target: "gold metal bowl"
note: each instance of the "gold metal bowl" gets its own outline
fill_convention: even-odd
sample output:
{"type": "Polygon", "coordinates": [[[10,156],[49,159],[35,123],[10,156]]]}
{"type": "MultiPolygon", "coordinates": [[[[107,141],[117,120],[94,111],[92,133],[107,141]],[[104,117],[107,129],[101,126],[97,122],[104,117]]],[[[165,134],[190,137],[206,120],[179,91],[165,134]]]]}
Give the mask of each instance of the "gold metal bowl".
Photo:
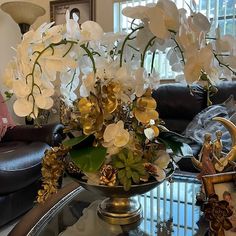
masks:
{"type": "MultiPolygon", "coordinates": [[[[69,158],[65,161],[67,173],[84,188],[89,191],[98,195],[106,197],[99,205],[97,211],[98,216],[105,221],[111,224],[121,225],[125,225],[134,223],[138,221],[142,218],[142,210],[141,205],[137,199],[134,196],[146,193],[159,185],[164,181],[159,182],[154,179],[148,182],[135,185],[131,185],[131,188],[127,191],[125,191],[123,186],[115,186],[95,185],[88,183],[83,179],[83,175],[79,172],[78,168],[69,158]]],[[[170,178],[174,171],[174,164],[172,166],[167,174],[166,179],[170,178]]]]}
{"type": "Polygon", "coordinates": [[[102,219],[111,224],[125,225],[135,223],[133,222],[139,221],[142,217],[142,210],[141,205],[138,200],[133,197],[137,195],[143,194],[151,190],[157,186],[162,183],[154,180],[153,181],[137,185],[132,185],[129,191],[125,191],[123,186],[113,186],[113,187],[101,185],[92,185],[82,180],[76,179],[76,181],[80,183],[80,185],[89,191],[107,197],[107,198],[102,201],[99,205],[97,211],[98,216],[102,219]]]}
{"type": "MultiPolygon", "coordinates": [[[[97,211],[98,216],[105,221],[111,224],[121,225],[125,225],[134,223],[138,221],[142,218],[142,210],[141,205],[137,199],[134,196],[146,193],[161,184],[164,180],[161,182],[156,181],[154,178],[148,182],[143,183],[136,185],[131,185],[131,188],[127,191],[125,191],[123,186],[114,186],[98,185],[87,183],[83,178],[84,175],[81,173],[79,169],[74,163],[68,155],[64,160],[65,167],[68,174],[77,182],[84,188],[89,191],[98,195],[106,197],[99,205],[97,211]]],[[[174,172],[176,166],[171,162],[170,169],[166,175],[166,179],[170,178],[174,172]]]]}

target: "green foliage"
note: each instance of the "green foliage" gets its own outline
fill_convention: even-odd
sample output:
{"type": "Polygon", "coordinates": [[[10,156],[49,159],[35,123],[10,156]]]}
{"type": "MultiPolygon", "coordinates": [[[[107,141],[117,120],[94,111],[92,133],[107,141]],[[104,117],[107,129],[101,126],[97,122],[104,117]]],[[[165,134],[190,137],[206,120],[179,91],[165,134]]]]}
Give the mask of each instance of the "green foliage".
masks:
{"type": "Polygon", "coordinates": [[[73,138],[70,139],[63,142],[63,145],[67,147],[71,147],[76,145],[80,143],[89,137],[90,136],[82,135],[81,136],[73,138]]]}
{"type": "Polygon", "coordinates": [[[130,150],[124,149],[124,150],[117,154],[118,155],[113,156],[113,166],[118,169],[118,179],[120,183],[124,186],[125,191],[128,191],[131,187],[132,183],[138,184],[140,181],[140,177],[145,176],[146,174],[145,167],[144,169],[142,157],[134,154],[130,150]]]}
{"type": "Polygon", "coordinates": [[[11,99],[11,98],[14,94],[7,91],[4,92],[4,93],[6,97],[7,100],[11,99]]]}
{"type": "Polygon", "coordinates": [[[105,159],[107,149],[103,147],[85,147],[87,148],[82,148],[78,150],[72,150],[70,151],[70,155],[76,165],[84,172],[95,172],[99,170],[103,163],[105,159]]]}

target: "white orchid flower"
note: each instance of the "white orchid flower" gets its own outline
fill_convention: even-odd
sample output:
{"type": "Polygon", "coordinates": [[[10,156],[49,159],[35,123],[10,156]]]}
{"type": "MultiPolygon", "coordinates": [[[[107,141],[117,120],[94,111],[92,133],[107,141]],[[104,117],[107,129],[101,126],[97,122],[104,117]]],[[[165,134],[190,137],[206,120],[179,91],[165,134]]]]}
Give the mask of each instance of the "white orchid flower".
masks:
{"type": "Polygon", "coordinates": [[[33,104],[32,97],[28,98],[30,99],[24,98],[20,98],[15,101],[13,105],[13,109],[16,115],[18,115],[20,117],[24,117],[29,115],[33,118],[35,119],[38,115],[38,107],[36,106],[34,106],[34,111],[33,110],[33,104]],[[34,113],[35,114],[31,114],[31,112],[34,112],[34,113]]]}
{"type": "Polygon", "coordinates": [[[135,89],[135,93],[137,97],[140,97],[145,93],[148,86],[147,85],[145,82],[145,78],[144,77],[146,73],[145,69],[143,68],[139,68],[134,72],[135,78],[134,76],[135,80],[134,82],[135,86],[134,84],[135,89]]]}
{"type": "Polygon", "coordinates": [[[85,21],[81,26],[81,41],[93,41],[100,40],[102,38],[103,34],[104,33],[102,28],[98,23],[91,21],[85,21]]]}
{"type": "Polygon", "coordinates": [[[194,52],[191,57],[189,57],[184,67],[184,70],[185,78],[188,83],[192,83],[199,80],[200,76],[202,73],[202,71],[204,71],[209,75],[211,74],[212,70],[211,66],[212,66],[213,61],[214,57],[213,53],[211,49],[207,47],[206,47],[204,48],[203,48],[197,52],[196,53],[194,52]]]}
{"type": "Polygon", "coordinates": [[[202,14],[203,13],[197,12],[199,13],[193,13],[193,15],[192,16],[188,18],[189,24],[192,30],[195,31],[199,32],[203,31],[205,33],[209,32],[209,31],[211,27],[211,25],[207,17],[202,14]]]}
{"type": "Polygon", "coordinates": [[[115,124],[111,124],[107,126],[104,132],[103,137],[104,141],[103,146],[105,147],[109,147],[114,146],[120,148],[120,147],[124,147],[129,141],[129,133],[128,131],[124,129],[124,122],[120,120],[115,124]]]}
{"type": "Polygon", "coordinates": [[[150,30],[157,38],[164,39],[164,40],[170,37],[170,33],[166,27],[165,22],[165,14],[164,10],[157,5],[158,6],[152,7],[154,8],[149,8],[147,12],[148,17],[150,20],[149,26],[150,30]]]}
{"type": "Polygon", "coordinates": [[[164,17],[165,25],[167,29],[176,32],[178,32],[180,24],[180,15],[175,3],[170,0],[159,0],[157,4],[157,6],[161,7],[164,11],[164,17]]]}
{"type": "Polygon", "coordinates": [[[154,164],[161,168],[162,169],[166,169],[171,159],[168,153],[164,150],[158,150],[156,156],[156,161],[155,159],[154,164]]]}
{"type": "Polygon", "coordinates": [[[75,19],[70,19],[70,14],[68,9],[66,12],[66,39],[71,40],[79,40],[80,38],[80,27],[77,20],[75,19]]]}
{"type": "Polygon", "coordinates": [[[42,95],[36,95],[35,98],[35,103],[38,108],[47,110],[51,108],[53,105],[53,99],[50,97],[46,97],[42,95]]]}
{"type": "Polygon", "coordinates": [[[83,97],[88,97],[90,94],[90,92],[94,92],[94,87],[96,80],[95,81],[95,76],[94,72],[92,72],[88,74],[83,76],[82,79],[82,85],[80,87],[80,96],[83,97]]]}
{"type": "Polygon", "coordinates": [[[140,29],[137,34],[136,39],[136,44],[137,48],[141,49],[141,52],[143,52],[146,46],[150,39],[152,39],[154,36],[152,32],[150,30],[148,26],[148,23],[145,19],[143,23],[144,24],[142,24],[144,28],[140,29]]]}
{"type": "Polygon", "coordinates": [[[75,69],[77,66],[77,62],[74,60],[68,57],[63,57],[52,55],[50,56],[42,56],[40,59],[40,63],[41,67],[45,68],[48,71],[53,71],[64,72],[68,70],[69,69],[75,69]]]}
{"type": "Polygon", "coordinates": [[[29,95],[31,91],[31,87],[33,87],[29,83],[27,84],[25,80],[17,80],[13,81],[13,90],[16,96],[19,97],[23,98],[28,96],[29,95]]]}
{"type": "Polygon", "coordinates": [[[127,7],[122,10],[122,14],[127,17],[134,19],[141,19],[148,18],[147,11],[150,8],[147,6],[137,6],[135,7],[127,7]]]}

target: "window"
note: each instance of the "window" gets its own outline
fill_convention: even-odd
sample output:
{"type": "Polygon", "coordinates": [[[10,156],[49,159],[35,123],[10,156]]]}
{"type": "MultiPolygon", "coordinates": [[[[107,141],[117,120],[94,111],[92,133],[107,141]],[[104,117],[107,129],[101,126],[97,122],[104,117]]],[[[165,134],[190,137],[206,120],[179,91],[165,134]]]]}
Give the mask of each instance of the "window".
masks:
{"type": "MultiPolygon", "coordinates": [[[[211,22],[213,27],[215,28],[219,25],[221,29],[221,34],[230,34],[236,36],[236,0],[177,0],[173,0],[176,4],[178,8],[185,8],[190,13],[189,6],[193,9],[193,2],[195,2],[196,8],[197,10],[207,16],[211,22]]],[[[129,6],[133,6],[151,4],[155,4],[158,0],[114,0],[114,32],[125,31],[128,29],[132,20],[122,15],[122,11],[125,7],[129,6]]],[[[177,74],[171,70],[168,62],[166,59],[166,53],[157,52],[158,56],[156,56],[154,64],[162,79],[174,79],[177,74]]],[[[150,63],[151,59],[151,55],[148,55],[145,66],[147,68],[150,63]]]]}

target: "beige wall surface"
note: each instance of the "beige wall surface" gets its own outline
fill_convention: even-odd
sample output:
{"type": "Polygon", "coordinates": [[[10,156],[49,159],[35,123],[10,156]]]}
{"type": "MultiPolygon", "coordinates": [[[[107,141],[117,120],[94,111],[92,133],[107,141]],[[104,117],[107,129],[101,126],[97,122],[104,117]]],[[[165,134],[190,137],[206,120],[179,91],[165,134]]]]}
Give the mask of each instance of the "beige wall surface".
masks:
{"type": "MultiPolygon", "coordinates": [[[[18,26],[11,17],[0,9],[0,67],[0,92],[6,91],[1,81],[3,73],[4,73],[4,69],[8,63],[13,57],[15,53],[12,48],[15,48],[21,39],[21,34],[18,26]]],[[[96,10],[95,14],[96,16],[96,20],[103,28],[105,32],[113,31],[113,0],[96,0],[95,7],[96,5],[96,10]]],[[[25,1],[32,2],[41,6],[46,10],[46,15],[39,17],[31,27],[35,29],[43,23],[50,21],[50,17],[49,0],[23,0],[25,1]]],[[[0,4],[11,1],[12,0],[0,0],[0,4]]],[[[13,0],[16,1],[18,0],[13,0]]]]}

